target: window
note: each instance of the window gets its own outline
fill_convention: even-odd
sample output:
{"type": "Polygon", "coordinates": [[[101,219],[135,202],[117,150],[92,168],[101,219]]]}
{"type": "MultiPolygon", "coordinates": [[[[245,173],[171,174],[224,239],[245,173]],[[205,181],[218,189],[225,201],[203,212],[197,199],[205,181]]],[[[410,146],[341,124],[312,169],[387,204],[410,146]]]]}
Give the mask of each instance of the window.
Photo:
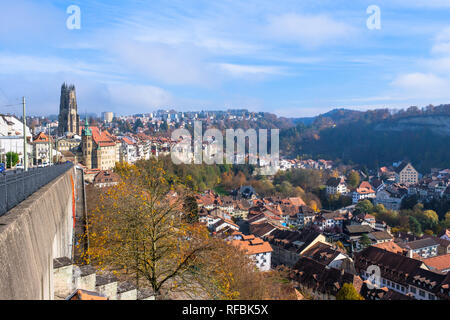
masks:
{"type": "Polygon", "coordinates": [[[423,297],[425,297],[425,292],[423,290],[419,290],[419,295],[423,297]]]}

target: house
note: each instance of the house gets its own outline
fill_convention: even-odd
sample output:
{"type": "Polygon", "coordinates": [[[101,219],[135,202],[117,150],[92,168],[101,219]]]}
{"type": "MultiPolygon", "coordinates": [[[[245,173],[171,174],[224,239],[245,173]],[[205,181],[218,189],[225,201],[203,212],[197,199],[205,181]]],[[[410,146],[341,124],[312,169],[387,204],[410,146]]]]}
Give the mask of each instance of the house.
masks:
{"type": "Polygon", "coordinates": [[[195,195],[196,200],[199,208],[204,207],[208,210],[211,210],[219,206],[221,206],[221,199],[213,192],[209,190],[208,190],[204,192],[205,193],[195,195]]]}
{"type": "Polygon", "coordinates": [[[316,218],[314,224],[318,226],[321,231],[330,230],[336,228],[339,230],[342,230],[345,219],[346,220],[344,216],[338,212],[323,212],[322,214],[317,217],[316,218]]]}
{"type": "Polygon", "coordinates": [[[355,268],[363,280],[370,280],[373,286],[380,288],[386,287],[390,290],[395,291],[404,295],[408,295],[419,300],[450,300],[450,274],[441,274],[430,271],[424,262],[399,254],[378,248],[374,246],[370,246],[355,255],[355,268]],[[372,271],[376,271],[375,276],[372,271]]]}
{"type": "Polygon", "coordinates": [[[446,255],[442,255],[428,258],[422,260],[423,262],[430,270],[435,271],[441,273],[448,273],[450,270],[450,254],[444,254],[446,255]]]}
{"type": "Polygon", "coordinates": [[[32,163],[33,155],[33,150],[32,139],[33,139],[30,128],[27,126],[24,127],[23,122],[13,115],[8,115],[0,114],[0,149],[3,156],[9,152],[13,152],[18,153],[19,157],[19,163],[23,165],[24,163],[24,146],[26,150],[27,160],[28,165],[32,163]],[[25,130],[26,142],[23,138],[24,134],[24,128],[25,130]]]}
{"type": "Polygon", "coordinates": [[[441,237],[441,238],[433,236],[428,235],[424,235],[424,238],[431,238],[435,240],[438,244],[438,250],[437,248],[438,253],[436,254],[441,255],[450,254],[450,240],[446,240],[446,239],[441,237]]]}
{"type": "Polygon", "coordinates": [[[239,230],[239,226],[232,221],[228,219],[218,218],[219,219],[208,227],[208,228],[210,231],[211,232],[216,233],[225,228],[229,228],[235,230],[239,230]]]}
{"type": "Polygon", "coordinates": [[[406,185],[417,184],[419,179],[419,174],[415,168],[409,163],[405,162],[401,162],[396,168],[395,166],[395,178],[397,183],[400,183],[406,185]]]}
{"type": "Polygon", "coordinates": [[[270,222],[265,221],[263,222],[250,224],[249,229],[250,229],[250,233],[258,237],[262,238],[268,235],[274,231],[278,229],[277,227],[270,223],[270,222]]]}
{"type": "Polygon", "coordinates": [[[316,213],[313,209],[308,206],[300,206],[297,215],[297,217],[299,228],[303,228],[308,226],[312,224],[315,221],[316,213]]]}
{"type": "Polygon", "coordinates": [[[375,229],[376,225],[376,218],[373,216],[374,215],[361,213],[355,216],[353,216],[353,218],[350,222],[351,225],[367,225],[375,229]]]}
{"type": "Polygon", "coordinates": [[[33,159],[34,165],[39,165],[48,164],[52,161],[51,157],[57,153],[53,148],[51,138],[43,132],[41,132],[33,138],[33,159]]]}
{"type": "Polygon", "coordinates": [[[362,297],[366,300],[414,300],[414,298],[409,295],[406,295],[393,290],[386,287],[379,288],[377,287],[369,286],[370,282],[371,281],[365,280],[361,289],[360,293],[362,297]]]}
{"type": "Polygon", "coordinates": [[[393,252],[393,253],[405,255],[406,253],[405,249],[404,249],[398,245],[398,244],[393,241],[385,241],[387,242],[382,242],[375,244],[373,244],[373,246],[387,251],[393,252]]]}
{"type": "Polygon", "coordinates": [[[312,246],[301,254],[301,257],[308,257],[316,261],[321,263],[330,268],[333,268],[341,270],[344,269],[350,272],[354,272],[354,268],[353,263],[346,253],[346,251],[328,243],[318,242],[312,246]]]}
{"type": "Polygon", "coordinates": [[[367,235],[373,231],[373,229],[368,225],[347,225],[344,229],[344,236],[346,237],[347,241],[351,243],[352,244],[352,248],[356,251],[362,250],[362,246],[359,241],[363,235],[369,236],[367,235]]]}
{"type": "Polygon", "coordinates": [[[272,258],[272,266],[284,265],[290,267],[294,266],[302,253],[319,241],[326,243],[326,239],[324,235],[312,230],[305,230],[302,232],[277,229],[272,232],[268,235],[264,237],[264,240],[268,241],[273,249],[272,258]]]}
{"type": "Polygon", "coordinates": [[[90,127],[86,119],[84,128],[82,131],[82,141],[81,145],[82,157],[82,163],[89,169],[97,168],[103,170],[109,170],[113,168],[116,163],[120,161],[120,145],[112,135],[106,130],[101,131],[99,127],[90,127]]]}
{"type": "Polygon", "coordinates": [[[343,177],[339,178],[331,177],[333,178],[329,178],[326,184],[326,192],[328,195],[343,194],[345,194],[344,195],[348,193],[348,189],[344,179],[343,177]]]}
{"type": "Polygon", "coordinates": [[[385,166],[383,167],[381,167],[378,171],[378,177],[380,180],[384,180],[391,181],[395,182],[395,171],[385,166]]]}
{"type": "Polygon", "coordinates": [[[268,220],[264,213],[257,213],[259,214],[252,215],[247,221],[250,225],[262,222],[268,220]]]}
{"type": "Polygon", "coordinates": [[[278,206],[281,211],[281,218],[283,219],[285,227],[286,226],[290,226],[299,227],[301,222],[298,219],[299,206],[297,206],[289,204],[282,204],[278,206]]]}
{"type": "Polygon", "coordinates": [[[328,267],[325,263],[319,262],[309,257],[301,257],[293,267],[290,277],[297,285],[302,290],[310,291],[314,297],[311,298],[318,300],[335,300],[338,293],[345,283],[349,283],[353,285],[359,293],[362,285],[362,280],[358,275],[346,271],[328,267]]]}
{"type": "Polygon", "coordinates": [[[440,238],[443,239],[448,240],[446,241],[450,241],[450,229],[448,228],[447,228],[440,238]]]}
{"type": "Polygon", "coordinates": [[[352,194],[352,201],[354,204],[357,203],[362,200],[367,199],[371,199],[376,198],[376,194],[372,186],[371,186],[369,182],[365,181],[363,181],[360,185],[352,194]]]}
{"type": "Polygon", "coordinates": [[[399,244],[401,247],[408,251],[411,257],[415,254],[423,258],[427,258],[432,257],[437,255],[439,243],[435,240],[432,238],[425,238],[413,241],[399,244]]]}
{"type": "Polygon", "coordinates": [[[245,219],[247,218],[250,205],[248,201],[246,200],[233,200],[233,208],[231,212],[232,216],[236,218],[245,219]]]}
{"type": "MultiPolygon", "coordinates": [[[[221,218],[210,215],[209,214],[205,215],[202,212],[202,215],[199,215],[199,222],[204,223],[209,230],[213,225],[221,220],[221,218]]],[[[204,213],[203,209],[205,210],[207,210],[203,208],[199,210],[204,213]]]]}
{"type": "Polygon", "coordinates": [[[257,267],[261,271],[266,271],[270,270],[271,266],[271,257],[272,249],[269,243],[253,235],[245,236],[244,235],[239,239],[231,241],[232,245],[233,245],[241,250],[254,261],[257,267]]]}
{"type": "Polygon", "coordinates": [[[371,183],[371,185],[375,191],[376,192],[377,192],[384,188],[385,186],[384,182],[382,181],[384,180],[378,179],[372,179],[370,185],[371,183]]]}
{"type": "Polygon", "coordinates": [[[120,179],[119,175],[109,170],[102,170],[94,177],[93,184],[96,187],[102,188],[105,187],[110,187],[118,184],[120,179]]]}
{"type": "Polygon", "coordinates": [[[287,199],[287,201],[290,205],[299,207],[302,206],[306,206],[306,203],[299,197],[291,197],[287,199]]]}
{"type": "Polygon", "coordinates": [[[408,194],[408,189],[405,187],[397,184],[393,184],[395,185],[388,186],[381,190],[376,193],[376,197],[374,201],[376,205],[381,204],[387,209],[392,210],[399,210],[401,206],[401,203],[404,197],[408,194]]]}
{"type": "Polygon", "coordinates": [[[377,244],[389,242],[392,242],[394,238],[393,237],[392,235],[385,231],[375,231],[369,233],[368,236],[372,241],[372,243],[377,244]]]}

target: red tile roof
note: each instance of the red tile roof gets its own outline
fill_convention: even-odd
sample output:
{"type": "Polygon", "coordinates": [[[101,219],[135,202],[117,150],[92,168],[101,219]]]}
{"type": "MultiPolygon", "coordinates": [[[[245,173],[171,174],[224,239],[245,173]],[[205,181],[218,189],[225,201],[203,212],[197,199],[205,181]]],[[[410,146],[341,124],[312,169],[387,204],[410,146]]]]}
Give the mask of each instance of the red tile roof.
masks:
{"type": "Polygon", "coordinates": [[[130,145],[134,145],[134,141],[133,143],[129,138],[125,137],[122,138],[122,139],[125,143],[130,145]]]}
{"type": "Polygon", "coordinates": [[[106,130],[100,131],[99,127],[90,127],[92,134],[93,139],[96,144],[102,147],[108,146],[112,146],[116,145],[115,141],[113,139],[111,134],[106,130]]]}
{"type": "Polygon", "coordinates": [[[259,238],[253,237],[255,236],[249,235],[251,236],[246,236],[246,239],[238,240],[234,240],[232,241],[232,245],[233,245],[244,251],[247,255],[252,255],[260,253],[272,252],[273,251],[269,243],[259,238]]]}
{"type": "Polygon", "coordinates": [[[450,254],[444,254],[446,255],[442,255],[424,259],[422,260],[426,265],[432,269],[436,269],[438,271],[447,270],[445,269],[450,269],[450,254]]]}
{"type": "Polygon", "coordinates": [[[44,132],[40,132],[37,136],[33,138],[33,141],[36,142],[49,142],[49,138],[44,132]]]}

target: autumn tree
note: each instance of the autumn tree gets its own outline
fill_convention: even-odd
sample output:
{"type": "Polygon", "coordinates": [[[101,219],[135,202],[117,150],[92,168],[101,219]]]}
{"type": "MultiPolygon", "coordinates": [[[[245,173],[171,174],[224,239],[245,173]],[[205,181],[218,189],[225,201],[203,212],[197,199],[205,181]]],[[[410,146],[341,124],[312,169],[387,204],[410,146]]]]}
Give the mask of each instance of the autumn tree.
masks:
{"type": "Polygon", "coordinates": [[[369,237],[365,234],[363,234],[359,240],[359,243],[364,247],[366,247],[372,244],[372,242],[369,237]]]}
{"type": "Polygon", "coordinates": [[[183,278],[188,274],[191,267],[195,265],[199,253],[208,248],[208,233],[204,227],[187,223],[184,219],[181,190],[174,190],[178,187],[170,184],[160,162],[156,160],[149,160],[144,168],[139,168],[125,164],[118,164],[115,170],[121,175],[122,179],[119,184],[100,194],[97,206],[89,216],[89,242],[90,246],[85,255],[87,263],[91,263],[104,270],[112,270],[118,273],[122,272],[133,276],[139,287],[141,278],[146,285],[151,287],[158,296],[164,286],[170,291],[176,278],[178,283],[183,283],[183,278]]]}
{"type": "Polygon", "coordinates": [[[183,207],[183,211],[186,217],[187,222],[191,223],[198,222],[198,212],[199,210],[198,205],[196,199],[193,195],[186,195],[184,198],[183,207]]]}
{"type": "Polygon", "coordinates": [[[360,183],[361,178],[358,172],[354,170],[353,170],[349,173],[348,178],[348,184],[351,189],[354,189],[358,187],[360,183]]]}
{"type": "Polygon", "coordinates": [[[246,178],[245,174],[241,171],[240,171],[233,177],[232,182],[232,184],[234,188],[238,188],[246,184],[247,181],[246,178]]]}
{"type": "Polygon", "coordinates": [[[446,228],[450,228],[450,212],[447,212],[445,215],[445,217],[444,224],[446,228]]]}
{"type": "Polygon", "coordinates": [[[351,283],[344,283],[342,287],[338,292],[336,296],[336,300],[364,300],[363,297],[362,297],[351,283]]]}
{"type": "Polygon", "coordinates": [[[374,211],[374,207],[372,203],[369,200],[365,199],[365,200],[358,202],[358,203],[355,207],[355,212],[358,213],[362,213],[366,214],[371,213],[374,211]]]}
{"type": "Polygon", "coordinates": [[[232,300],[261,300],[266,299],[289,300],[296,298],[292,283],[288,280],[289,278],[288,270],[283,268],[272,270],[268,272],[260,272],[257,268],[254,261],[250,257],[227,241],[219,239],[210,239],[213,243],[213,250],[204,251],[201,255],[200,264],[195,279],[207,299],[232,300]]]}

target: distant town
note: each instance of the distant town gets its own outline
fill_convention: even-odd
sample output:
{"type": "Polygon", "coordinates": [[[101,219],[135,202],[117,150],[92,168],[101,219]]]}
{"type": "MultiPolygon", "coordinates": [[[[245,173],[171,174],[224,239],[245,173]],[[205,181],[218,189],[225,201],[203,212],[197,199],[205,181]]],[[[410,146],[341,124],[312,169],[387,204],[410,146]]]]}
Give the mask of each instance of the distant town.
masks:
{"type": "MultiPolygon", "coordinates": [[[[247,257],[262,274],[283,268],[285,278],[290,284],[290,298],[304,300],[355,299],[378,300],[450,300],[450,168],[437,168],[427,172],[418,172],[413,163],[404,159],[372,169],[354,165],[346,165],[332,159],[289,158],[282,155],[274,175],[261,177],[256,169],[247,165],[237,166],[232,170],[220,168],[210,172],[206,165],[184,171],[184,177],[174,171],[181,180],[188,177],[195,221],[206,229],[210,237],[221,240],[247,257]]],[[[183,128],[191,129],[196,119],[208,125],[223,128],[225,121],[255,121],[264,115],[243,110],[188,112],[165,110],[127,116],[117,116],[105,110],[100,118],[81,116],[78,112],[75,86],[63,84],[61,88],[61,100],[58,119],[52,120],[45,117],[27,117],[27,126],[17,116],[5,115],[0,116],[0,152],[5,172],[21,171],[26,161],[30,169],[71,162],[82,172],[83,186],[87,191],[87,209],[94,208],[98,200],[89,196],[119,187],[123,176],[123,165],[140,166],[154,158],[169,162],[171,149],[176,142],[169,137],[170,129],[183,128]]],[[[85,270],[87,266],[73,259],[61,258],[54,261],[56,287],[55,296],[61,299],[119,299],[158,298],[159,291],[139,291],[135,284],[118,283],[122,290],[107,287],[119,281],[113,276],[97,275],[97,285],[79,283],[74,286],[75,273],[66,271],[79,265],[85,270]]],[[[178,194],[172,190],[166,196],[168,202],[178,194]]],[[[203,149],[208,148],[208,143],[204,142],[203,149]]]]}

